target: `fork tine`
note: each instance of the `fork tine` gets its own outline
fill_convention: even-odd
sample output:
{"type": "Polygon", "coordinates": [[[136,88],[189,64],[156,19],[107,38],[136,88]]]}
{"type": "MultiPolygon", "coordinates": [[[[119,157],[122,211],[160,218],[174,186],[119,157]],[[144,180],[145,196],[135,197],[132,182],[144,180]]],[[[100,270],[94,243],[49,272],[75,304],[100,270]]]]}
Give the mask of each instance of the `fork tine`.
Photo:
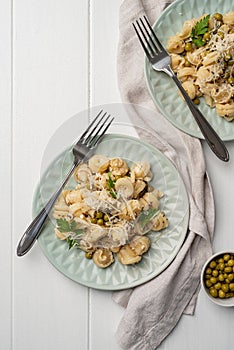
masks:
{"type": "Polygon", "coordinates": [[[152,35],[146,27],[142,19],[143,18],[138,19],[140,20],[141,24],[148,36],[148,40],[146,36],[147,35],[145,35],[143,30],[141,30],[145,40],[146,40],[147,44],[150,48],[152,53],[153,53],[153,55],[157,54],[159,50],[158,49],[152,37],[152,35]],[[152,48],[153,45],[153,50],[152,48]],[[150,43],[151,41],[151,45],[150,43]]]}
{"type": "MultiPolygon", "coordinates": [[[[132,23],[136,33],[141,44],[143,49],[144,49],[146,55],[149,61],[151,58],[152,58],[143,41],[134,23],[132,23]]],[[[138,25],[139,28],[139,26],[138,21],[136,21],[138,25]]],[[[141,31],[141,28],[140,29],[141,31]]]]}
{"type": "Polygon", "coordinates": [[[149,22],[146,16],[144,14],[144,18],[151,32],[151,33],[153,36],[157,44],[161,51],[165,51],[165,49],[161,43],[158,39],[149,22]]]}
{"type": "Polygon", "coordinates": [[[108,128],[114,119],[113,117],[109,122],[110,117],[110,113],[101,124],[101,121],[98,123],[96,127],[100,126],[99,127],[96,131],[96,129],[92,130],[95,131],[95,134],[88,135],[90,136],[84,140],[86,141],[84,142],[87,146],[92,148],[96,146],[100,139],[105,133],[108,128]],[[105,123],[107,123],[108,121],[108,124],[105,123]],[[103,128],[104,126],[104,130],[103,128]]]}
{"type": "MultiPolygon", "coordinates": [[[[88,127],[81,136],[80,139],[80,141],[82,141],[88,133],[91,130],[91,134],[93,130],[90,129],[92,128],[92,127],[95,123],[103,111],[102,109],[90,124],[88,127]]],[[[101,117],[100,122],[103,119],[106,113],[101,117]]]]}
{"type": "Polygon", "coordinates": [[[104,117],[106,116],[107,112],[105,112],[103,116],[101,118],[97,123],[94,128],[90,131],[89,135],[84,139],[84,144],[88,144],[92,137],[93,137],[93,133],[95,132],[95,135],[99,132],[102,126],[106,121],[108,117],[106,117],[106,118],[103,122],[104,117]],[[102,122],[101,126],[99,126],[101,122],[102,122]],[[97,128],[97,127],[99,127],[98,131],[97,128]]]}
{"type": "MultiPolygon", "coordinates": [[[[104,135],[111,124],[113,122],[114,118],[113,116],[110,121],[107,123],[105,127],[101,133],[101,134],[96,133],[96,134],[92,139],[90,142],[91,144],[91,148],[95,147],[99,142],[100,140],[104,135]]],[[[105,124],[105,123],[101,126],[103,127],[105,124]]],[[[107,119],[111,116],[109,115],[107,119]]]]}

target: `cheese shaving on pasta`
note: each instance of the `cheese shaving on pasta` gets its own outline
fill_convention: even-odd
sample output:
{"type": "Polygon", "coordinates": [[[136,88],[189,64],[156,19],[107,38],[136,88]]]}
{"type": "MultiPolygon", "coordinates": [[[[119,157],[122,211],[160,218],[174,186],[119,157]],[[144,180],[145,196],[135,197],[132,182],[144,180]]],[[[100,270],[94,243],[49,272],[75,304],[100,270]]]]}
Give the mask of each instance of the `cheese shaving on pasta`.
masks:
{"type": "Polygon", "coordinates": [[[113,263],[114,259],[113,254],[118,253],[119,262],[129,264],[139,262],[143,253],[149,249],[150,243],[149,237],[142,240],[141,237],[151,230],[160,231],[168,226],[168,221],[165,215],[159,208],[160,203],[163,193],[149,185],[152,178],[152,173],[148,162],[140,161],[133,164],[131,169],[123,158],[110,158],[100,155],[94,155],[87,164],[82,163],[75,171],[74,177],[77,182],[76,188],[62,192],[55,205],[53,215],[57,222],[55,233],[60,240],[67,240],[69,247],[76,247],[86,252],[86,256],[93,258],[94,263],[103,268],[113,263]],[[133,249],[142,250],[142,254],[138,255],[133,249]],[[127,255],[131,253],[131,257],[127,255]]]}
{"type": "Polygon", "coordinates": [[[210,16],[205,14],[200,17],[186,21],[181,31],[174,36],[169,38],[167,48],[171,56],[171,65],[173,70],[181,81],[184,88],[192,100],[198,105],[200,101],[200,97],[204,97],[206,103],[211,107],[215,107],[219,116],[224,118],[229,121],[234,120],[234,11],[224,14],[217,13],[210,16]],[[196,24],[205,19],[208,21],[207,29],[202,31],[196,37],[197,43],[194,39],[192,33],[197,32],[190,28],[196,28],[196,24]],[[178,53],[178,46],[180,48],[178,53]]]}

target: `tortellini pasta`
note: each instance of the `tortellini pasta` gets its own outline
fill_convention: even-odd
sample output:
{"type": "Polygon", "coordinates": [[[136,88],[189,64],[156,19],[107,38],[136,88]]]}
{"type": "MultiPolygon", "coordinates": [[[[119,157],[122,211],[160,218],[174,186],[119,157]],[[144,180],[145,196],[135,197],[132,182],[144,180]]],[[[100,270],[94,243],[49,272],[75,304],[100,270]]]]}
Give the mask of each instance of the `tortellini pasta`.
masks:
{"type": "Polygon", "coordinates": [[[115,260],[115,254],[120,262],[127,265],[138,263],[150,247],[150,239],[144,235],[151,231],[157,231],[167,227],[168,221],[164,213],[160,211],[160,200],[164,195],[160,190],[156,189],[149,184],[153,176],[149,162],[143,161],[135,162],[130,168],[123,158],[109,158],[103,155],[94,155],[85,163],[79,164],[74,173],[74,178],[77,184],[75,188],[62,191],[54,207],[53,217],[58,221],[54,231],[57,238],[68,242],[70,248],[75,247],[85,252],[87,258],[91,258],[98,267],[105,268],[111,265],[115,260]]]}
{"type": "Polygon", "coordinates": [[[171,66],[188,95],[196,104],[200,103],[200,97],[204,97],[205,103],[212,108],[215,107],[218,115],[229,121],[234,119],[233,107],[234,97],[234,11],[222,15],[218,13],[211,15],[204,14],[200,17],[185,21],[181,31],[168,39],[167,48],[171,56],[171,66]],[[196,34],[196,39],[194,40],[193,32],[199,22],[205,18],[208,20],[206,29],[200,33],[196,34]]]}

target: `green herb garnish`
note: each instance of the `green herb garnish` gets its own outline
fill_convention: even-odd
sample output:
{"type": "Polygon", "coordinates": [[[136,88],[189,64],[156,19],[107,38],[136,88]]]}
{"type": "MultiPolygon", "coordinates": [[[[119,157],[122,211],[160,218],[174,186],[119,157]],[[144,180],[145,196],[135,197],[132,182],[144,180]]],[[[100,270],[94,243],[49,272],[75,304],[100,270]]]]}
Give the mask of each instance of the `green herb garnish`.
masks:
{"type": "Polygon", "coordinates": [[[67,239],[68,247],[69,245],[69,250],[73,247],[75,247],[73,246],[77,243],[76,240],[72,239],[68,237],[67,239]]]}
{"type": "Polygon", "coordinates": [[[62,219],[56,219],[57,225],[57,227],[60,232],[72,232],[76,234],[81,234],[82,232],[82,230],[81,229],[77,229],[77,224],[75,220],[70,221],[70,222],[65,219],[60,218],[62,219]]]}
{"type": "Polygon", "coordinates": [[[203,35],[208,31],[209,21],[210,15],[207,15],[198,22],[196,24],[192,29],[190,36],[194,44],[197,48],[205,45],[206,43],[207,42],[203,40],[203,35]]]}
{"type": "Polygon", "coordinates": [[[57,227],[60,232],[69,232],[70,230],[70,223],[65,219],[58,219],[56,220],[57,224],[57,227]]]}
{"type": "MultiPolygon", "coordinates": [[[[60,218],[62,219],[56,219],[57,225],[57,227],[59,231],[64,233],[69,232],[74,233],[77,235],[79,235],[83,233],[83,231],[82,230],[77,228],[77,224],[75,221],[75,220],[70,221],[70,222],[65,219],[60,218]]],[[[69,247],[70,250],[77,242],[75,239],[71,239],[70,237],[67,237],[67,240],[69,247]]]]}
{"type": "Polygon", "coordinates": [[[117,197],[116,193],[113,188],[115,187],[115,182],[116,181],[112,180],[111,176],[111,172],[108,172],[108,188],[110,193],[112,197],[116,199],[117,197]]]}
{"type": "Polygon", "coordinates": [[[157,214],[158,210],[159,209],[151,209],[153,208],[150,209],[142,212],[138,219],[139,224],[140,222],[141,227],[143,227],[150,222],[151,219],[157,214]]]}

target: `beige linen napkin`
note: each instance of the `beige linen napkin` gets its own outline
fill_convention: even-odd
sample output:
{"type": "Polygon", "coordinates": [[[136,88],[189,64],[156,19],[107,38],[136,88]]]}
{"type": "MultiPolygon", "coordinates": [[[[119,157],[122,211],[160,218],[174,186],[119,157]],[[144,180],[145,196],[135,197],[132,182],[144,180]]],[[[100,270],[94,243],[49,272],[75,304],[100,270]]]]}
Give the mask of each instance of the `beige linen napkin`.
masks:
{"type": "Polygon", "coordinates": [[[188,135],[177,129],[166,120],[156,109],[148,92],[144,75],[144,54],[131,23],[141,15],[146,14],[150,21],[154,22],[169,1],[155,0],[124,0],[120,8],[120,34],[118,56],[118,74],[119,86],[123,101],[144,106],[154,111],[142,119],[138,108],[133,108],[130,114],[131,122],[141,128],[136,128],[140,138],[145,139],[159,149],[173,162],[184,181],[189,198],[190,214],[188,232],[185,242],[174,260],[166,270],[150,281],[133,289],[114,292],[113,297],[114,301],[126,308],[116,333],[117,341],[122,348],[128,350],[155,350],[163,340],[172,330],[176,325],[183,313],[193,314],[199,289],[199,279],[202,266],[207,258],[212,253],[211,245],[214,223],[214,206],[212,192],[206,172],[202,149],[199,140],[188,135]],[[144,135],[145,128],[151,130],[152,136],[144,135]]]}

